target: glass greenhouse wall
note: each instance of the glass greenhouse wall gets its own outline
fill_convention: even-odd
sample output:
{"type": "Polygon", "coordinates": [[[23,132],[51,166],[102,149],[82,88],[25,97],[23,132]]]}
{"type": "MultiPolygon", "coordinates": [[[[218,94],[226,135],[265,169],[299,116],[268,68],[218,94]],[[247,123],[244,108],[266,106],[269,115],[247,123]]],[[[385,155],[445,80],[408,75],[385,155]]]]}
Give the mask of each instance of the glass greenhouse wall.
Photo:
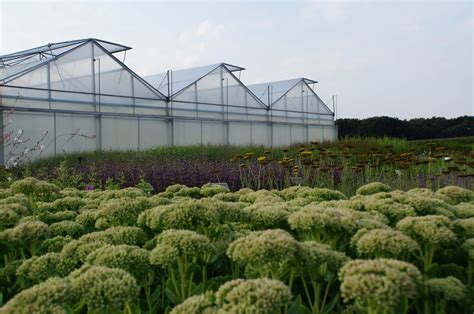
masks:
{"type": "Polygon", "coordinates": [[[173,71],[142,78],[120,61],[119,56],[132,48],[97,39],[86,39],[46,45],[0,57],[0,99],[4,140],[0,153],[0,163],[13,165],[21,160],[70,152],[105,149],[124,150],[141,150],[156,146],[213,144],[228,145],[255,145],[278,146],[311,141],[332,140],[338,137],[333,114],[309,86],[313,81],[302,79],[246,86],[237,77],[244,68],[222,63],[185,70],[173,71]]]}
{"type": "Polygon", "coordinates": [[[337,128],[334,122],[334,114],[315,92],[311,85],[315,85],[316,81],[305,78],[299,78],[295,79],[249,85],[248,87],[268,108],[272,125],[272,146],[278,146],[296,143],[306,143],[310,141],[331,141],[337,139],[337,128]]]}

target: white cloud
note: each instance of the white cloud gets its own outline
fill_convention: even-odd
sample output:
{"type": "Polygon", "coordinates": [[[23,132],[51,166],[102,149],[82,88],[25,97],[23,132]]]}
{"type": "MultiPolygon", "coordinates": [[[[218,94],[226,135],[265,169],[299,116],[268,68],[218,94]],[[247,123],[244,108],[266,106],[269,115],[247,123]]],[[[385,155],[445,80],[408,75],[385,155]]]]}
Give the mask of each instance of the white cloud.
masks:
{"type": "Polygon", "coordinates": [[[336,22],[341,22],[346,20],[349,15],[349,11],[346,2],[340,1],[328,1],[315,0],[305,3],[300,9],[300,16],[305,19],[311,19],[320,17],[326,21],[331,23],[336,22]]]}
{"type": "Polygon", "coordinates": [[[180,33],[178,37],[178,42],[183,45],[188,44],[191,42],[211,40],[217,40],[221,38],[221,36],[225,29],[224,25],[220,24],[216,25],[211,24],[208,19],[200,23],[194,28],[190,30],[186,30],[180,33]]]}
{"type": "MultiPolygon", "coordinates": [[[[178,48],[175,55],[175,62],[171,63],[182,68],[205,64],[205,60],[207,60],[209,56],[219,45],[219,43],[224,34],[226,29],[224,25],[211,23],[209,20],[204,20],[192,29],[182,31],[179,35],[177,40],[178,48]]],[[[211,62],[216,62],[215,60],[211,62]]]]}
{"type": "Polygon", "coordinates": [[[212,29],[211,30],[211,25],[208,20],[201,22],[198,26],[195,32],[195,35],[199,37],[201,37],[207,35],[212,29]]]}

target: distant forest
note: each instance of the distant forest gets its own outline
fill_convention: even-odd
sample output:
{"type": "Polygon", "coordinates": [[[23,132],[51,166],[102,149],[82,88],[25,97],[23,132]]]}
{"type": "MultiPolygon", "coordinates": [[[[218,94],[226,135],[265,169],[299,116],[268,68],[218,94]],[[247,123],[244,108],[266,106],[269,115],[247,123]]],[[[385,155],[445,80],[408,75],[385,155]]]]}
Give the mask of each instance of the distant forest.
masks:
{"type": "Polygon", "coordinates": [[[421,118],[406,120],[384,116],[364,119],[339,119],[335,122],[338,126],[339,138],[359,136],[362,137],[382,137],[386,136],[400,138],[411,140],[442,138],[474,136],[474,116],[466,116],[450,119],[436,117],[430,118],[421,118]]]}

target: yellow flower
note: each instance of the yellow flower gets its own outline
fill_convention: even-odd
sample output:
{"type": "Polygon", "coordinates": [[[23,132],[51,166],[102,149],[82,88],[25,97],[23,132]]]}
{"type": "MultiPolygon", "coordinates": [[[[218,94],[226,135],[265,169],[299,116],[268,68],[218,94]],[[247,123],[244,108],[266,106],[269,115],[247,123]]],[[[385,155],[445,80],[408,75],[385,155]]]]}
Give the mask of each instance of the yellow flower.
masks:
{"type": "Polygon", "coordinates": [[[304,156],[308,156],[312,155],[312,152],[307,150],[305,150],[299,153],[301,154],[299,155],[304,156]]]}

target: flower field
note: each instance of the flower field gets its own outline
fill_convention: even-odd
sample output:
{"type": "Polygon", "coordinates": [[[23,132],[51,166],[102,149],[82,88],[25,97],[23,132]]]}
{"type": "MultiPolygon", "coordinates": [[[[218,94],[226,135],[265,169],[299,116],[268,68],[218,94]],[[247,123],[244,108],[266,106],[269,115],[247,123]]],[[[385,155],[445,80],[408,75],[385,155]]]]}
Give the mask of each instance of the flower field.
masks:
{"type": "Polygon", "coordinates": [[[294,186],[271,190],[238,189],[233,192],[223,185],[209,184],[194,188],[174,183],[156,195],[146,183],[123,189],[91,189],[61,188],[56,184],[29,177],[14,182],[0,191],[0,304],[0,313],[329,313],[472,313],[474,296],[474,191],[458,186],[448,186],[437,189],[415,188],[403,192],[379,181],[359,186],[352,197],[333,189],[304,186],[294,186]]]}
{"type": "Polygon", "coordinates": [[[162,147],[140,152],[125,152],[107,151],[72,154],[49,158],[9,170],[10,174],[0,175],[0,184],[8,184],[7,177],[20,178],[31,176],[54,183],[62,187],[72,187],[82,189],[87,186],[102,189],[112,186],[122,188],[135,186],[142,181],[150,183],[156,192],[163,192],[169,185],[182,184],[189,186],[201,186],[209,182],[226,182],[233,192],[245,187],[256,190],[261,189],[283,189],[295,185],[336,189],[349,196],[353,196],[359,186],[375,181],[386,183],[396,189],[406,190],[418,187],[436,189],[451,185],[460,186],[472,190],[474,186],[474,136],[447,140],[411,141],[392,139],[349,138],[333,143],[314,143],[280,148],[208,146],[184,147],[162,147]]]}

